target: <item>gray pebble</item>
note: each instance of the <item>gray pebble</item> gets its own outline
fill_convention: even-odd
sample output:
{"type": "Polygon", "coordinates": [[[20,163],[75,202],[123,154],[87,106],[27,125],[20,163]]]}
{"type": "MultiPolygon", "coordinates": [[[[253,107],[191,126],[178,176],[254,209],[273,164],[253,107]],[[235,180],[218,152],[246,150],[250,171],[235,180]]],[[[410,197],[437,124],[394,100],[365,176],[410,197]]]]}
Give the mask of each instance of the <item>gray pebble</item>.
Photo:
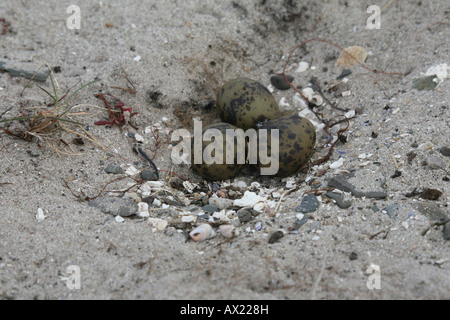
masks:
{"type": "Polygon", "coordinates": [[[400,205],[398,204],[393,204],[386,206],[383,210],[391,219],[395,219],[395,213],[400,209],[400,205]]]}
{"type": "Polygon", "coordinates": [[[340,80],[349,75],[352,73],[351,70],[347,69],[344,69],[340,75],[336,78],[336,80],[340,80]]]}
{"type": "Polygon", "coordinates": [[[123,174],[124,172],[122,168],[118,165],[113,164],[109,164],[105,169],[105,172],[109,174],[123,174]]]}
{"type": "Polygon", "coordinates": [[[450,157],[450,146],[445,146],[441,148],[440,149],[440,153],[445,156],[448,157],[450,157]]]}
{"type": "Polygon", "coordinates": [[[283,232],[281,231],[277,231],[275,232],[273,232],[270,236],[268,241],[270,245],[271,244],[272,244],[276,242],[284,236],[283,232]]]}
{"type": "Polygon", "coordinates": [[[317,210],[319,206],[319,203],[316,196],[313,194],[307,194],[303,199],[301,203],[295,210],[296,212],[305,213],[309,213],[313,212],[317,210]]]}
{"type": "Polygon", "coordinates": [[[150,181],[157,180],[157,177],[155,173],[151,170],[145,169],[147,170],[142,171],[141,174],[141,178],[145,181],[150,181]]]}
{"type": "Polygon", "coordinates": [[[138,212],[138,206],[134,200],[128,198],[108,197],[102,197],[89,201],[88,206],[99,209],[102,213],[109,214],[116,216],[128,217],[133,215],[138,212]]]}
{"type": "Polygon", "coordinates": [[[352,252],[351,254],[350,252],[349,259],[352,261],[357,260],[358,258],[358,254],[356,252],[352,252]]]}
{"type": "Polygon", "coordinates": [[[358,170],[349,174],[336,176],[332,178],[328,181],[328,186],[333,187],[345,192],[351,192],[355,196],[359,198],[363,197],[370,198],[379,199],[383,199],[387,197],[387,192],[383,189],[386,179],[381,172],[374,172],[368,169],[358,170]]]}
{"type": "Polygon", "coordinates": [[[343,194],[332,192],[327,192],[325,195],[330,198],[334,200],[338,206],[342,209],[346,209],[350,207],[352,203],[352,201],[350,200],[345,200],[343,194]]]}
{"type": "Polygon", "coordinates": [[[446,165],[446,162],[442,159],[436,156],[432,155],[431,155],[426,158],[426,161],[428,165],[431,169],[445,169],[446,165]]]}
{"type": "Polygon", "coordinates": [[[202,209],[204,211],[207,213],[214,213],[219,211],[218,208],[213,205],[208,205],[210,204],[203,206],[202,209]]]}
{"type": "Polygon", "coordinates": [[[450,217],[442,211],[436,204],[432,203],[422,202],[424,203],[418,203],[414,205],[413,206],[421,213],[429,218],[433,223],[446,221],[450,217]]]}
{"type": "Polygon", "coordinates": [[[309,218],[309,216],[308,215],[304,215],[304,216],[301,220],[297,219],[296,220],[294,223],[293,228],[294,230],[298,230],[302,225],[306,224],[309,218]]]}
{"type": "Polygon", "coordinates": [[[413,88],[419,90],[434,90],[434,88],[438,85],[436,84],[438,83],[433,80],[437,78],[436,75],[432,75],[426,77],[415,79],[413,81],[413,88]]]}
{"type": "MultiPolygon", "coordinates": [[[[287,83],[283,75],[273,75],[270,80],[272,85],[279,90],[287,90],[291,88],[288,82],[287,83]]],[[[292,83],[294,79],[295,78],[289,75],[286,75],[287,79],[292,83]]]]}
{"type": "Polygon", "coordinates": [[[444,239],[446,240],[450,240],[450,222],[449,222],[445,224],[443,230],[444,239]]]}

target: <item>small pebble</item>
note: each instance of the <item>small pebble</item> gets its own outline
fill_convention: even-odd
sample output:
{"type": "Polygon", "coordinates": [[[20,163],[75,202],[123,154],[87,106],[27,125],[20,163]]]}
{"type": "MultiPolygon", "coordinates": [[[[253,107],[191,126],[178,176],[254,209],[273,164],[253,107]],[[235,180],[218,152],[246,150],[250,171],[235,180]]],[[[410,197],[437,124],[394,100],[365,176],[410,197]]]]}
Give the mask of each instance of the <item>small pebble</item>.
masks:
{"type": "Polygon", "coordinates": [[[439,149],[441,150],[439,150],[441,154],[447,157],[450,157],[450,146],[445,146],[441,148],[439,149]]]}
{"type": "Polygon", "coordinates": [[[270,245],[271,244],[272,244],[276,242],[284,236],[283,232],[281,231],[277,231],[275,232],[273,232],[270,236],[268,241],[270,245]]]}
{"type": "Polygon", "coordinates": [[[445,240],[450,240],[450,222],[449,222],[445,224],[443,230],[443,235],[445,240]]]}
{"type": "Polygon", "coordinates": [[[350,252],[349,259],[352,261],[357,260],[358,258],[358,254],[356,252],[352,252],[351,254],[350,252]]]}
{"type": "Polygon", "coordinates": [[[208,205],[210,204],[203,206],[202,209],[204,211],[207,213],[214,213],[219,211],[217,207],[213,205],[208,205]]]}
{"type": "Polygon", "coordinates": [[[138,212],[138,207],[137,203],[133,200],[128,198],[106,197],[102,197],[88,202],[88,206],[96,208],[106,214],[110,214],[116,216],[128,217],[134,215],[138,212]]]}
{"type": "Polygon", "coordinates": [[[419,91],[424,90],[433,90],[436,88],[437,84],[438,83],[434,80],[438,78],[434,75],[433,75],[425,77],[414,79],[413,82],[413,88],[419,90],[419,91]]]}
{"type": "Polygon", "coordinates": [[[157,180],[156,174],[151,170],[145,169],[147,170],[142,171],[141,176],[141,177],[144,181],[148,181],[157,180]]]}
{"type": "MultiPolygon", "coordinates": [[[[291,88],[289,84],[290,83],[287,83],[283,75],[273,75],[270,80],[272,85],[279,90],[287,90],[291,88]]],[[[287,74],[287,79],[292,83],[294,79],[295,78],[287,74]]]]}
{"type": "Polygon", "coordinates": [[[417,149],[423,151],[427,151],[433,149],[434,145],[429,141],[424,143],[423,143],[419,145],[418,145],[417,149]]]}
{"type": "Polygon", "coordinates": [[[335,201],[339,208],[344,209],[346,209],[350,207],[352,203],[352,201],[350,200],[345,200],[344,195],[340,193],[332,192],[327,192],[325,195],[335,201]]]}
{"type": "Polygon", "coordinates": [[[335,79],[340,80],[349,75],[352,73],[351,70],[347,69],[344,69],[340,75],[335,79]]]}
{"type": "Polygon", "coordinates": [[[116,222],[118,223],[122,223],[126,220],[120,216],[116,216],[115,219],[116,222]]]}
{"type": "Polygon", "coordinates": [[[319,203],[316,196],[313,194],[307,194],[303,199],[301,203],[295,210],[297,212],[304,213],[308,213],[313,212],[317,210],[319,206],[319,203]]]}
{"type": "Polygon", "coordinates": [[[434,170],[437,169],[445,169],[446,165],[446,162],[442,159],[439,157],[432,155],[431,155],[426,158],[427,166],[434,170]]]}
{"type": "Polygon", "coordinates": [[[123,174],[124,172],[124,170],[118,165],[112,164],[110,164],[105,168],[105,172],[109,174],[123,174]]]}
{"type": "Polygon", "coordinates": [[[382,212],[387,214],[391,219],[395,219],[395,213],[400,209],[400,205],[398,204],[392,204],[385,207],[382,212]]]}
{"type": "Polygon", "coordinates": [[[296,230],[297,230],[303,225],[307,223],[309,219],[309,216],[307,215],[305,215],[301,218],[303,219],[298,219],[297,217],[297,219],[294,223],[293,229],[296,230]]]}

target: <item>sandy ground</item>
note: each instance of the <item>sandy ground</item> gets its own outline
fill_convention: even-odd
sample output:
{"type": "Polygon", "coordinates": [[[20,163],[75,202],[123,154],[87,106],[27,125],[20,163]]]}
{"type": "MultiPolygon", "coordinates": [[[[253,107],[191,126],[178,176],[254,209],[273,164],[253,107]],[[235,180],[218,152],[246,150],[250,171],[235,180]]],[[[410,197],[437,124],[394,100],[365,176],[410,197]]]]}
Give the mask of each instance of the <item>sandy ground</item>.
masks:
{"type": "MultiPolygon", "coordinates": [[[[449,144],[449,79],[445,80],[434,90],[419,91],[412,88],[413,81],[433,66],[449,62],[449,1],[381,1],[381,30],[366,30],[367,8],[374,1],[278,1],[84,1],[79,3],[64,1],[5,1],[0,3],[0,15],[8,24],[7,33],[0,36],[0,59],[10,67],[34,71],[46,65],[61,67],[61,72],[55,74],[61,95],[74,85],[100,79],[73,98],[71,105],[90,104],[82,108],[87,114],[77,118],[107,150],[86,140],[84,147],[71,144],[72,135],[63,136],[80,156],[62,155],[49,148],[4,135],[0,135],[0,299],[408,299],[450,299],[450,242],[443,239],[442,226],[435,226],[425,235],[420,234],[433,221],[414,207],[419,202],[432,202],[449,216],[449,159],[437,150],[449,144]],[[242,76],[250,77],[268,86],[271,74],[282,71],[289,53],[298,43],[311,38],[327,39],[343,47],[358,45],[370,52],[366,63],[370,68],[390,72],[411,72],[406,76],[390,76],[372,73],[361,67],[354,67],[347,83],[350,96],[342,97],[327,96],[342,107],[358,111],[358,116],[350,122],[347,143],[338,145],[329,162],[307,174],[322,187],[338,172],[330,168],[322,177],[318,173],[340,158],[339,149],[345,161],[340,170],[370,170],[387,178],[384,188],[389,197],[382,200],[352,197],[352,208],[341,209],[321,195],[319,208],[297,233],[288,233],[298,213],[293,210],[306,191],[318,187],[304,181],[305,175],[296,177],[301,189],[284,198],[278,217],[257,217],[266,227],[265,231],[253,232],[256,220],[240,227],[240,234],[229,241],[220,236],[204,242],[185,241],[183,234],[167,235],[163,232],[154,232],[145,219],[128,218],[122,223],[75,198],[63,183],[69,181],[75,193],[79,187],[92,196],[113,178],[104,172],[105,164],[113,163],[125,165],[144,160],[131,150],[133,142],[125,133],[139,133],[151,141],[144,128],[168,118],[170,128],[191,128],[192,118],[213,119],[215,91],[226,80],[242,76]],[[139,113],[132,118],[139,129],[96,126],[92,122],[108,117],[102,103],[93,96],[98,92],[111,93],[139,113]],[[68,5],[78,4],[81,10],[81,30],[69,30],[66,25],[68,5]],[[436,188],[444,194],[436,201],[405,197],[415,189],[436,188]],[[68,266],[79,266],[81,285],[80,290],[67,287],[68,266]],[[370,290],[367,285],[370,265],[380,266],[380,289],[370,290]],[[380,209],[396,202],[400,207],[394,218],[371,208],[375,205],[380,209]],[[286,235],[274,244],[268,244],[269,233],[281,229],[286,235]],[[127,87],[127,79],[135,85],[136,96],[112,87],[127,87]],[[443,164],[434,170],[424,163],[431,155],[443,164]],[[414,142],[419,145],[431,141],[431,149],[412,148],[414,142]],[[391,179],[396,169],[393,155],[403,176],[391,179]],[[41,207],[47,219],[40,221],[35,217],[41,207]],[[409,152],[415,152],[418,156],[408,163],[409,152]],[[368,159],[358,159],[362,153],[371,154],[368,159]],[[365,169],[359,166],[369,160],[365,169]]],[[[321,43],[311,43],[297,50],[291,63],[308,62],[314,68],[302,73],[291,72],[297,86],[307,87],[312,76],[318,78],[324,90],[334,83],[340,72],[334,65],[341,52],[335,47],[321,43]]],[[[29,81],[3,72],[0,76],[0,114],[3,119],[17,116],[20,110],[44,105],[52,100],[35,85],[51,90],[51,83],[34,83],[24,90],[29,81]]],[[[184,167],[172,165],[166,137],[154,160],[161,170],[170,170],[195,182],[202,180],[184,167]]],[[[293,101],[294,91],[273,91],[277,102],[285,97],[286,109],[302,108],[293,101]]],[[[241,176],[237,179],[285,188],[286,181],[241,176]]],[[[319,136],[314,160],[327,153],[320,148],[327,139],[323,132],[319,136]]],[[[324,107],[323,112],[330,118],[343,112],[324,107]]],[[[363,185],[372,183],[370,175],[358,181],[363,185]]]]}

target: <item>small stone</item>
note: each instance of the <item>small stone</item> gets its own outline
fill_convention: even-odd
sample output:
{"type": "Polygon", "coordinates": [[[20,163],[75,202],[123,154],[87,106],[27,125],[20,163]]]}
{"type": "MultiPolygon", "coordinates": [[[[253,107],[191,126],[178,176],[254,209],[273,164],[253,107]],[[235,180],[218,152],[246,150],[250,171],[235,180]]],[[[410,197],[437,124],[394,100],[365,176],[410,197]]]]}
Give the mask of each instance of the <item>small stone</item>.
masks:
{"type": "Polygon", "coordinates": [[[418,146],[417,149],[423,151],[428,151],[432,149],[433,149],[434,145],[429,141],[424,143],[423,143],[418,146]]]}
{"type": "Polygon", "coordinates": [[[96,208],[106,214],[110,214],[115,216],[128,217],[134,215],[138,212],[138,207],[137,203],[133,200],[128,198],[106,197],[102,197],[94,200],[88,201],[88,206],[96,208]]]}
{"type": "Polygon", "coordinates": [[[434,170],[437,169],[445,169],[446,166],[446,162],[442,159],[436,156],[432,155],[431,155],[427,157],[426,160],[428,167],[429,167],[434,170]]]}
{"type": "Polygon", "coordinates": [[[392,204],[385,207],[382,212],[387,214],[391,219],[395,219],[395,213],[400,209],[400,205],[398,204],[392,204]]]}
{"type": "Polygon", "coordinates": [[[122,223],[126,220],[124,218],[120,216],[116,216],[115,219],[116,222],[118,223],[122,223]]]}
{"type": "Polygon", "coordinates": [[[219,211],[217,207],[213,205],[206,205],[202,207],[202,210],[206,212],[207,213],[214,213],[219,211]]]}
{"type": "Polygon", "coordinates": [[[240,189],[246,189],[247,187],[247,186],[246,182],[242,181],[235,181],[237,182],[233,182],[232,185],[234,187],[240,189]]]}
{"type": "Polygon", "coordinates": [[[296,230],[297,230],[302,226],[308,222],[309,218],[309,216],[307,215],[302,215],[304,216],[300,219],[299,220],[297,216],[297,220],[294,222],[293,229],[296,230]]]}
{"type": "Polygon", "coordinates": [[[276,242],[284,236],[283,232],[281,231],[277,231],[275,232],[273,232],[270,236],[268,241],[270,245],[271,244],[272,244],[276,242]]]}
{"type": "MultiPolygon", "coordinates": [[[[287,83],[283,75],[273,75],[270,80],[272,85],[279,90],[287,90],[291,88],[288,82],[287,83]]],[[[288,81],[292,83],[294,79],[295,78],[287,74],[286,78],[287,76],[288,81]]]]}
{"type": "Polygon", "coordinates": [[[350,200],[345,200],[344,195],[340,193],[332,192],[327,192],[325,195],[335,201],[339,208],[344,209],[346,209],[350,207],[352,203],[352,201],[350,200]]]}
{"type": "Polygon", "coordinates": [[[450,240],[450,222],[449,222],[445,224],[443,230],[443,235],[445,240],[450,240]]]}
{"type": "Polygon", "coordinates": [[[123,174],[124,172],[124,170],[118,165],[112,164],[110,164],[105,168],[105,172],[109,174],[123,174]]]}
{"type": "Polygon", "coordinates": [[[149,217],[149,207],[148,203],[144,202],[140,202],[139,204],[138,202],[138,211],[137,216],[143,218],[149,217]]]}
{"type": "Polygon", "coordinates": [[[340,75],[336,78],[336,80],[340,80],[349,75],[352,73],[351,70],[347,69],[344,69],[340,75]]]}
{"type": "Polygon", "coordinates": [[[147,170],[142,171],[141,174],[141,178],[145,181],[150,181],[157,180],[156,174],[151,170],[145,169],[147,170]]]}
{"type": "Polygon", "coordinates": [[[419,91],[424,90],[433,90],[436,88],[437,84],[437,78],[435,75],[431,75],[426,77],[414,79],[412,88],[419,90],[419,91]]]}
{"type": "Polygon", "coordinates": [[[150,218],[149,217],[148,222],[154,229],[155,227],[155,231],[161,231],[165,230],[168,224],[168,222],[164,220],[156,218],[150,218]]]}
{"type": "Polygon", "coordinates": [[[302,72],[306,71],[309,67],[309,63],[303,61],[299,63],[298,68],[294,71],[297,72],[302,72]]]}
{"type": "Polygon", "coordinates": [[[434,223],[441,222],[445,221],[449,219],[449,216],[442,211],[436,204],[432,203],[428,203],[424,202],[425,203],[418,203],[413,205],[419,212],[426,216],[434,223]]]}
{"type": "Polygon", "coordinates": [[[450,146],[445,146],[441,148],[439,149],[441,150],[439,150],[441,154],[447,157],[450,157],[450,146]]]}
{"type": "Polygon", "coordinates": [[[185,223],[192,223],[196,221],[196,216],[189,215],[187,216],[183,216],[181,219],[182,222],[185,223]]]}
{"type": "Polygon", "coordinates": [[[218,209],[221,210],[226,209],[234,205],[234,200],[223,198],[212,197],[208,199],[209,203],[209,204],[214,206],[218,209]]]}
{"type": "Polygon", "coordinates": [[[358,258],[358,254],[356,252],[352,252],[351,254],[350,252],[349,259],[352,261],[357,260],[358,258]]]}
{"type": "Polygon", "coordinates": [[[319,206],[319,203],[316,196],[313,194],[307,194],[303,199],[301,203],[295,210],[296,212],[305,213],[309,213],[313,212],[317,210],[319,206]]]}
{"type": "Polygon", "coordinates": [[[345,192],[351,192],[355,196],[360,198],[362,197],[379,199],[383,199],[387,197],[387,192],[382,188],[385,184],[386,180],[382,173],[378,171],[373,171],[369,169],[361,169],[346,175],[339,175],[332,178],[328,181],[328,186],[333,187],[345,192]]]}

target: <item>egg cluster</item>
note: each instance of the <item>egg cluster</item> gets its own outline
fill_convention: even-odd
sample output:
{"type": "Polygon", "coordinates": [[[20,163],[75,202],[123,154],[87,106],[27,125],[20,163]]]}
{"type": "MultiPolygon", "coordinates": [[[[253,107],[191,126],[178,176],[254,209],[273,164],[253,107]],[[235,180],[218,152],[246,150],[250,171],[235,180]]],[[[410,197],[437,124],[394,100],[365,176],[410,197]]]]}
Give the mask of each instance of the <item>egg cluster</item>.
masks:
{"type": "MultiPolygon", "coordinates": [[[[215,163],[209,164],[205,161],[196,164],[193,162],[193,170],[208,180],[224,180],[229,179],[237,175],[244,165],[238,161],[238,150],[244,149],[248,152],[248,144],[243,145],[239,139],[234,139],[234,146],[225,146],[227,129],[240,129],[244,130],[255,129],[258,136],[266,128],[267,139],[258,140],[258,150],[265,150],[267,155],[278,160],[279,167],[275,176],[284,177],[296,174],[310,157],[314,149],[316,137],[315,129],[310,121],[295,114],[283,116],[274,98],[267,88],[258,82],[247,78],[238,78],[225,83],[217,95],[217,111],[221,121],[213,123],[203,129],[203,134],[210,129],[217,129],[223,134],[223,151],[219,158],[224,160],[221,164],[215,163]],[[275,140],[278,144],[278,148],[273,147],[271,138],[274,129],[278,129],[279,139],[275,140]],[[225,158],[232,153],[234,158],[234,163],[225,162],[225,158]]],[[[202,143],[201,150],[205,150],[212,141],[195,141],[192,145],[192,155],[196,144],[202,143]]],[[[270,165],[258,160],[256,167],[260,169],[270,165]]]]}

